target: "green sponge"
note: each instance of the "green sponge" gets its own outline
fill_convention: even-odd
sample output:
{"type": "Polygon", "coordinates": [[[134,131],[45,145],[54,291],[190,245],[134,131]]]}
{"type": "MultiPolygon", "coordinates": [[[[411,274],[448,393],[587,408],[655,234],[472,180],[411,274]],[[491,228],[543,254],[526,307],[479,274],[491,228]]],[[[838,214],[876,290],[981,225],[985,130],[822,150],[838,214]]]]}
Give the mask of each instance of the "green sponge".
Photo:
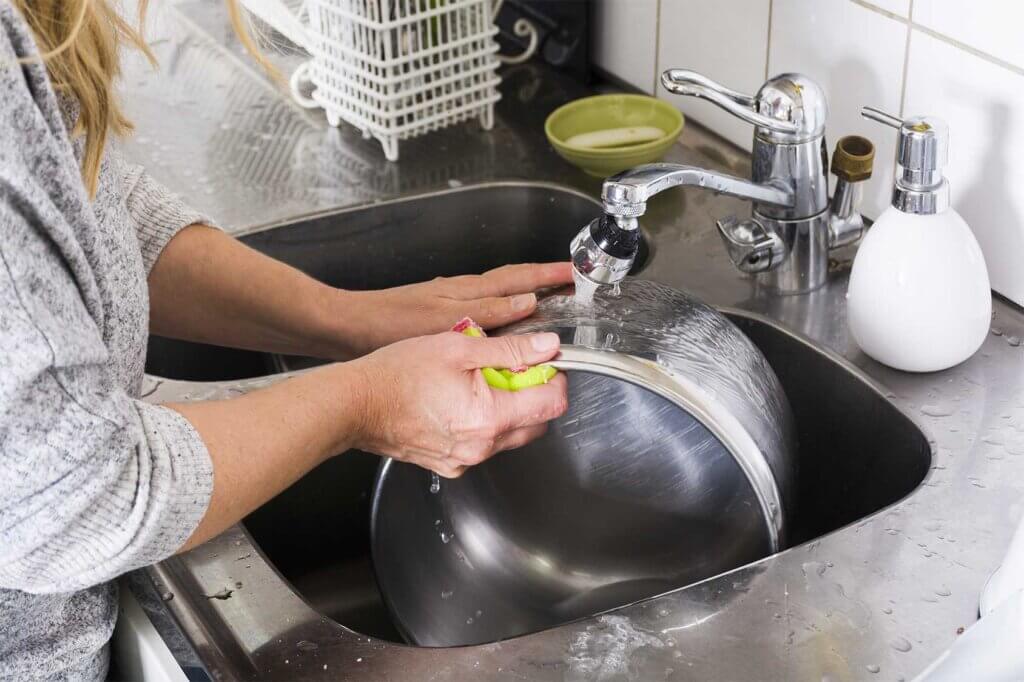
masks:
{"type": "MultiPolygon", "coordinates": [[[[536,365],[536,366],[511,369],[482,368],[481,372],[488,384],[493,388],[508,391],[516,391],[527,388],[548,383],[559,371],[551,365],[536,365]]],[[[482,337],[486,336],[481,327],[469,318],[465,317],[451,329],[471,337],[482,337]]]]}

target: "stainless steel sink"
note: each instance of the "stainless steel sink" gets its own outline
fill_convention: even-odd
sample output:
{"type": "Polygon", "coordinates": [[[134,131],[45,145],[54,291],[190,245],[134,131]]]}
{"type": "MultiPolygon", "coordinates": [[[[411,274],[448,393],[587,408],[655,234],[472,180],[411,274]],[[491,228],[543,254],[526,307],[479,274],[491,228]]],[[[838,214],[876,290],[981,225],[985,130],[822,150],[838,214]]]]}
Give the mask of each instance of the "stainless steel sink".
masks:
{"type": "MultiPolygon", "coordinates": [[[[300,221],[261,229],[240,237],[244,243],[292,265],[333,286],[353,290],[377,289],[424,281],[435,277],[477,273],[510,263],[566,261],[570,238],[600,211],[599,203],[580,193],[546,184],[493,183],[310,217],[300,221]]],[[[160,377],[197,381],[213,381],[261,376],[276,368],[261,354],[152,337],[146,371],[160,377]]],[[[639,272],[650,256],[645,238],[632,273],[639,272]]]]}
{"type": "MultiPolygon", "coordinates": [[[[499,184],[368,206],[261,230],[241,237],[246,243],[336,286],[354,289],[388,287],[445,275],[479,272],[509,262],[565,259],[569,238],[598,211],[596,203],[583,195],[549,185],[499,184]]],[[[931,450],[923,433],[850,364],[764,318],[739,310],[724,311],[766,355],[789,397],[797,425],[799,478],[789,534],[790,545],[801,544],[869,515],[905,497],[923,481],[931,462],[931,450]]],[[[351,452],[328,461],[248,517],[243,524],[266,558],[312,608],[351,630],[380,639],[401,642],[377,589],[370,559],[369,525],[371,490],[380,459],[364,452],[351,452]]],[[[147,371],[158,376],[197,382],[261,376],[281,365],[266,355],[154,338],[150,345],[147,371]]],[[[641,268],[650,255],[644,250],[637,262],[641,268]]]]}

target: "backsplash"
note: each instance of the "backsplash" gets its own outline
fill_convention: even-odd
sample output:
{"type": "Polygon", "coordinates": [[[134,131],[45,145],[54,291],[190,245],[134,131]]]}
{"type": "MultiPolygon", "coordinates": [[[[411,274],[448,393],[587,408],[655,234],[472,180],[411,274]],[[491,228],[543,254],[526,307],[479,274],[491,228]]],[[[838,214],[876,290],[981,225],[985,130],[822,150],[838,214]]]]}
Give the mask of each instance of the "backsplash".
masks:
{"type": "Polygon", "coordinates": [[[1011,163],[1010,150],[1024,147],[1024,3],[996,0],[754,0],[595,0],[593,60],[599,68],[639,89],[673,102],[690,118],[705,125],[746,150],[751,146],[752,128],[705,101],[669,95],[657,82],[661,71],[671,67],[694,69],[738,90],[753,93],[770,74],[799,70],[817,81],[828,93],[830,108],[828,135],[830,146],[842,135],[857,134],[871,138],[877,149],[875,172],[865,192],[864,213],[874,219],[888,206],[892,182],[896,132],[859,117],[860,106],[869,104],[898,115],[931,114],[945,118],[950,126],[950,163],[947,169],[953,204],[973,229],[985,253],[993,289],[1024,306],[1024,202],[1024,165],[1011,163]]]}

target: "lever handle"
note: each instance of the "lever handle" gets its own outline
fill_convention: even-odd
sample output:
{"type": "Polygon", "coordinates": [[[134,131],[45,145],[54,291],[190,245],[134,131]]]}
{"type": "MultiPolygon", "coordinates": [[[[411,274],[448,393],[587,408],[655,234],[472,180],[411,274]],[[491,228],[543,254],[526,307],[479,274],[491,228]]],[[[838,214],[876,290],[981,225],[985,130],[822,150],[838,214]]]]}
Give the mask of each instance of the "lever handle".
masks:
{"type": "Polygon", "coordinates": [[[706,99],[740,119],[759,127],[768,129],[776,133],[791,135],[800,131],[799,126],[793,122],[780,120],[763,115],[755,110],[755,101],[754,97],[730,89],[697,72],[681,69],[669,69],[662,74],[661,81],[665,88],[672,93],[706,99]]]}
{"type": "Polygon", "coordinates": [[[780,238],[773,232],[766,230],[762,224],[753,218],[740,220],[733,216],[716,221],[716,225],[730,258],[736,267],[743,272],[751,274],[769,271],[780,264],[785,258],[785,246],[780,238]]]}
{"type": "Polygon", "coordinates": [[[893,128],[898,129],[902,126],[903,120],[878,108],[869,106],[863,106],[861,112],[863,117],[883,124],[893,128]]]}

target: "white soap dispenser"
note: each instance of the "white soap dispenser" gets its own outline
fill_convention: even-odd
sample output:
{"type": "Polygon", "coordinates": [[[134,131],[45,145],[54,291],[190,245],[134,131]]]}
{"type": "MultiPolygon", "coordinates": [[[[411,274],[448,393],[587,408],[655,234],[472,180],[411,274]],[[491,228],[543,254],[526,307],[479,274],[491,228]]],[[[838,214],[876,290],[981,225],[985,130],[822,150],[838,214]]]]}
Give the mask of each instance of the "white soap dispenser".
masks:
{"type": "Polygon", "coordinates": [[[984,257],[970,228],[957,212],[949,207],[949,186],[942,173],[948,157],[948,125],[936,117],[914,117],[903,120],[865,106],[863,116],[898,128],[897,164],[892,203],[868,231],[854,259],[848,290],[848,324],[854,339],[865,353],[882,363],[904,371],[927,372],[948,368],[969,358],[985,340],[991,318],[991,293],[984,257]]]}

